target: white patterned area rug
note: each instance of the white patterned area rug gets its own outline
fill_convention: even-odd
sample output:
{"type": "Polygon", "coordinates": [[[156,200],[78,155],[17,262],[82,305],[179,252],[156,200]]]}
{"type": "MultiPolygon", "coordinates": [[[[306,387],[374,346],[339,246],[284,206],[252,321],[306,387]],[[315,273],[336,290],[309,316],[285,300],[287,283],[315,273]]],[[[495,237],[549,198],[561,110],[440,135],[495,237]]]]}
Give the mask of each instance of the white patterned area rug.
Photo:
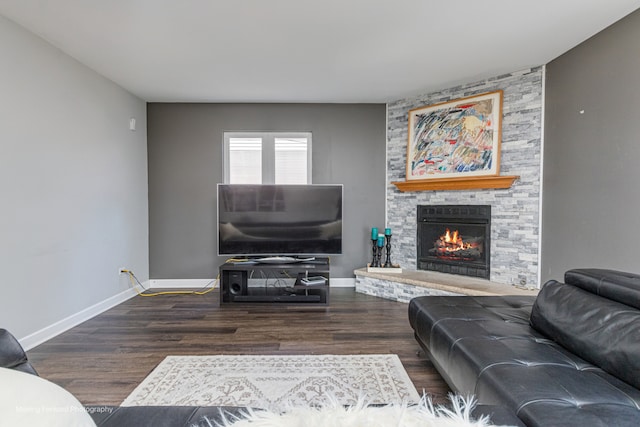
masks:
{"type": "Polygon", "coordinates": [[[371,404],[402,403],[416,403],[421,399],[397,355],[294,355],[290,356],[167,356],[123,402],[121,406],[143,406],[147,405],[166,406],[244,406],[269,409],[280,408],[291,405],[298,406],[321,405],[326,402],[326,397],[330,396],[342,405],[353,405],[364,398],[371,404]]]}

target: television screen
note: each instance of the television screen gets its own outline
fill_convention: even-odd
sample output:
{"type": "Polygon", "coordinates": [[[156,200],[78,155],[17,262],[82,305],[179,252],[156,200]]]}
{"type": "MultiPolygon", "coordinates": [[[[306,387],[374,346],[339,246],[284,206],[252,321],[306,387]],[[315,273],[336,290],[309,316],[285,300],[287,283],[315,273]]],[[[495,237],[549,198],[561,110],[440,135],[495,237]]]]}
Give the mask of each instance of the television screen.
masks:
{"type": "Polygon", "coordinates": [[[218,255],[333,255],[342,253],[342,229],[343,185],[272,185],[218,184],[218,255]]]}

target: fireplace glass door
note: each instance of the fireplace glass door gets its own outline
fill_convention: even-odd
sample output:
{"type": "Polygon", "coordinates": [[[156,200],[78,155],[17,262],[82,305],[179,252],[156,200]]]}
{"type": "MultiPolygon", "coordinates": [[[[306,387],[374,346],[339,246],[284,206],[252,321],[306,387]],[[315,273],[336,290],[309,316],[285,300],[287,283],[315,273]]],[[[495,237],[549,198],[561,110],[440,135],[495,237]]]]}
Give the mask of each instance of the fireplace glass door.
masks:
{"type": "Polygon", "coordinates": [[[446,205],[442,206],[418,206],[418,229],[417,233],[418,255],[417,263],[419,269],[430,270],[476,277],[489,278],[490,224],[490,206],[472,206],[468,205],[460,206],[446,205]]]}

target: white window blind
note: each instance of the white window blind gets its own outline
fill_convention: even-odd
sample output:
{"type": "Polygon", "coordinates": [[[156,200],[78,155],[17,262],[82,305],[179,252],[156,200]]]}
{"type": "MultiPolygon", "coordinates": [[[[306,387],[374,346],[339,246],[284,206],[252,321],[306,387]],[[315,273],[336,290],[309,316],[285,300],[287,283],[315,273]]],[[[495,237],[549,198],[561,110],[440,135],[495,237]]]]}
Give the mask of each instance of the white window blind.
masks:
{"type": "Polygon", "coordinates": [[[228,150],[229,154],[228,159],[229,179],[229,183],[240,184],[250,184],[262,181],[262,142],[261,138],[230,138],[228,150]]]}
{"type": "Polygon", "coordinates": [[[271,132],[224,132],[224,175],[225,183],[238,184],[311,184],[311,133],[271,132]]]}
{"type": "Polygon", "coordinates": [[[275,138],[275,184],[296,184],[307,183],[307,138],[275,138]]]}

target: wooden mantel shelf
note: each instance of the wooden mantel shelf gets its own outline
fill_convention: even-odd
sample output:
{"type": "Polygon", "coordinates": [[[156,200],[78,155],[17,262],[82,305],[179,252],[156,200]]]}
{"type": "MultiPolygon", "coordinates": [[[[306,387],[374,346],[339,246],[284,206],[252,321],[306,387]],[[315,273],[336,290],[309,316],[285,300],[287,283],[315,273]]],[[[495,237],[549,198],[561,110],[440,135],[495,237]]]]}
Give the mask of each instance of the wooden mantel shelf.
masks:
{"type": "Polygon", "coordinates": [[[515,180],[520,176],[473,176],[475,177],[451,178],[444,178],[420,180],[412,180],[397,182],[392,182],[400,191],[405,192],[410,191],[433,190],[456,190],[479,189],[503,189],[510,188],[515,180]]]}

